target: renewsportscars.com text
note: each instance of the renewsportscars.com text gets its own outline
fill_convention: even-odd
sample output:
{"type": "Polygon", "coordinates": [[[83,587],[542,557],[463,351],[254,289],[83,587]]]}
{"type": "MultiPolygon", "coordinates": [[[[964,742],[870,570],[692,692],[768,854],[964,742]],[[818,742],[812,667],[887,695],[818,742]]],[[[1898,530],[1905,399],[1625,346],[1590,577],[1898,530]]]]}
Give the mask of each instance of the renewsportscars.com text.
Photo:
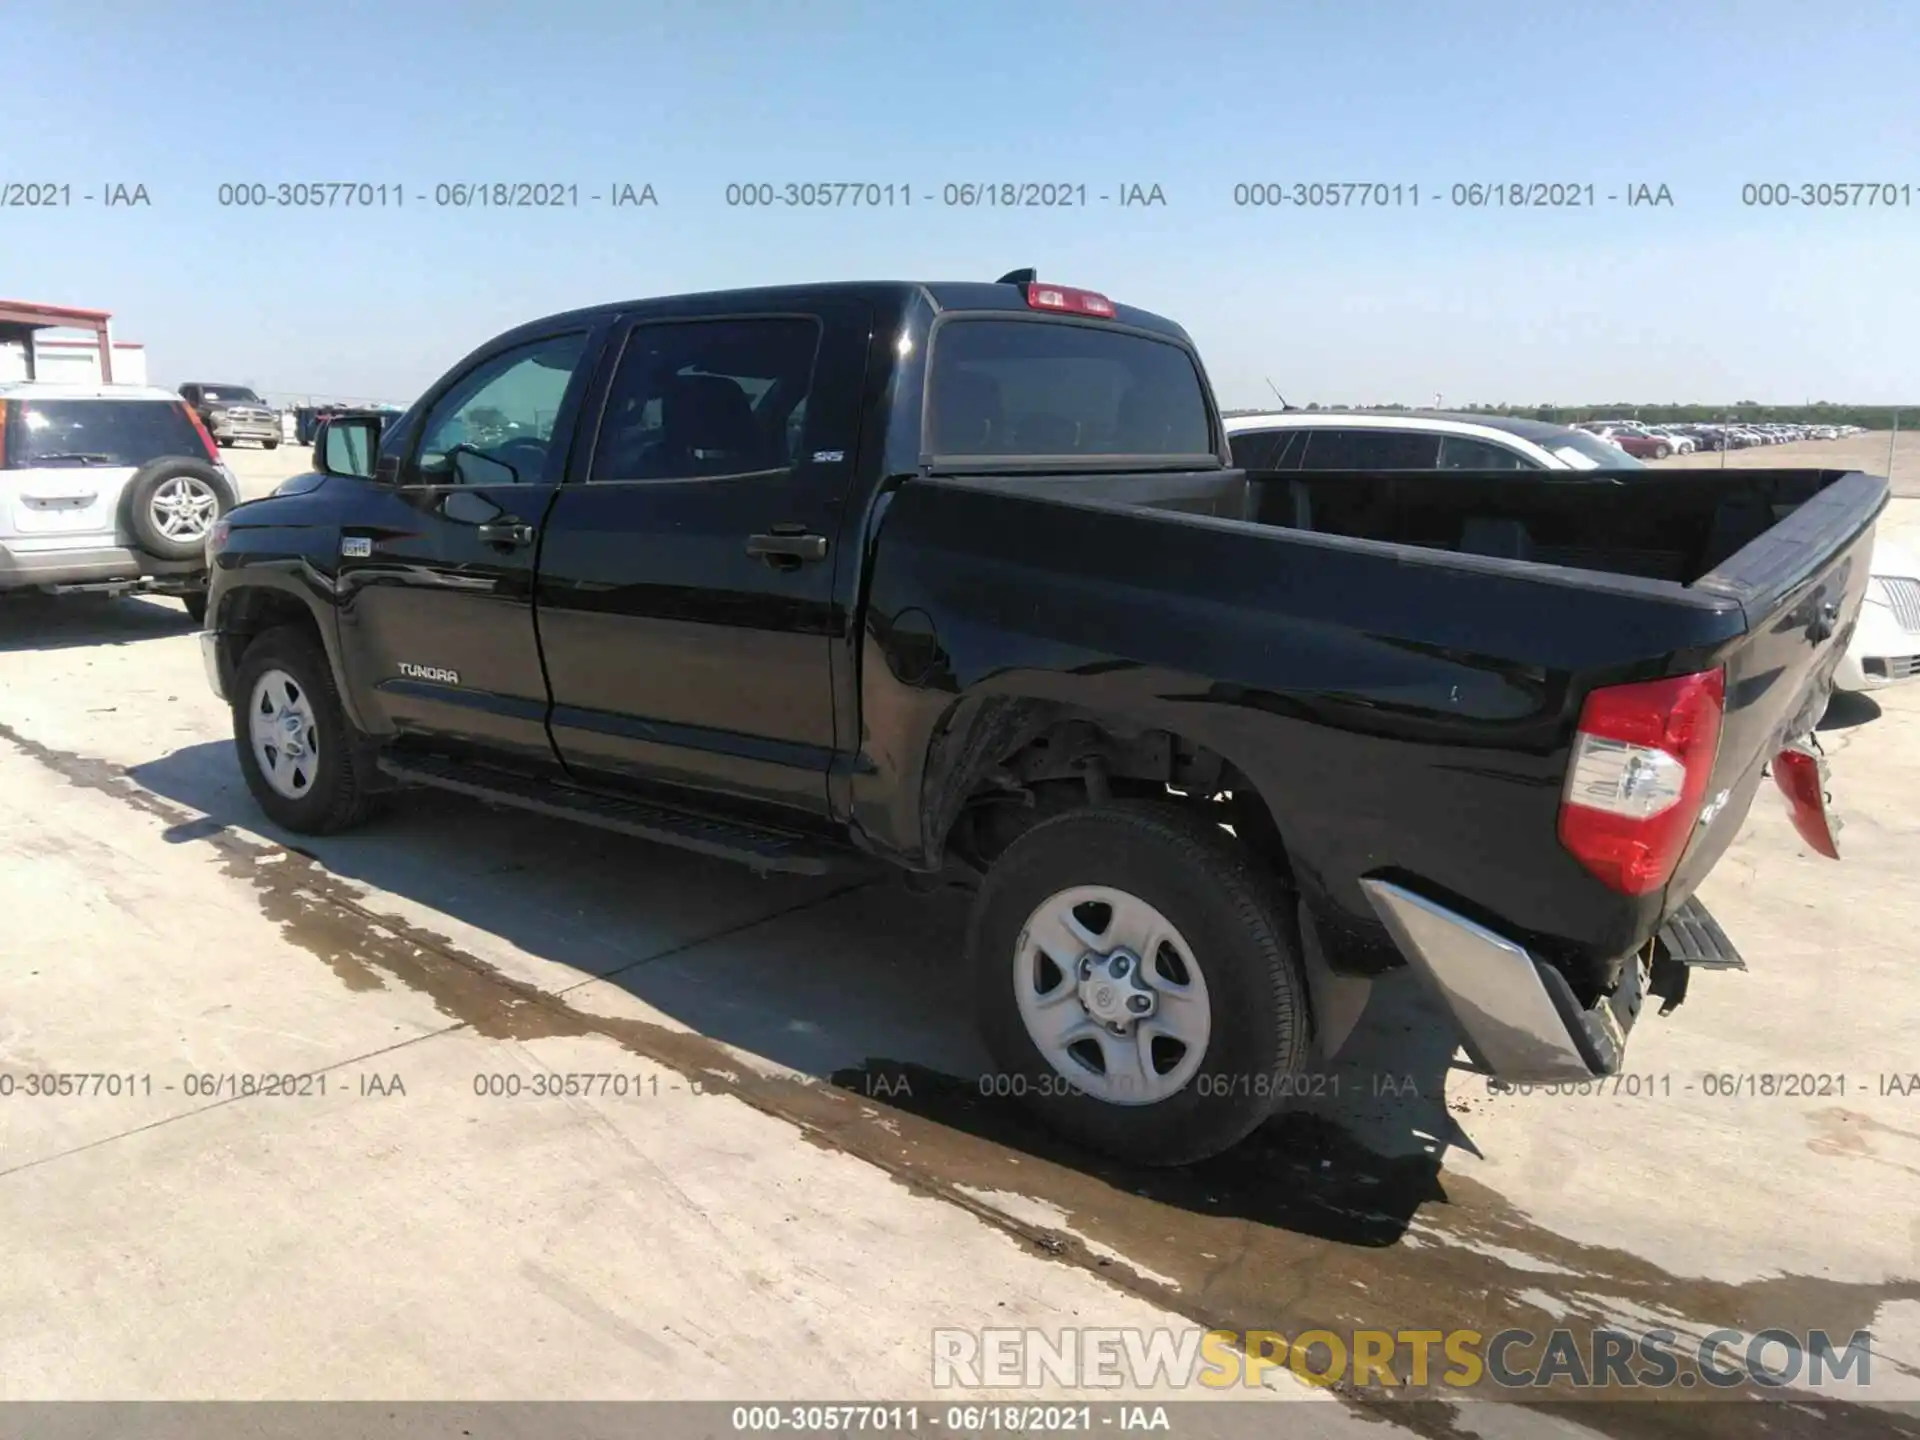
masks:
{"type": "Polygon", "coordinates": [[[1857,1393],[1871,1383],[1871,1332],[1855,1331],[1839,1345],[1823,1330],[1716,1330],[1694,1339],[1666,1329],[1632,1331],[1602,1327],[1585,1332],[1557,1328],[1543,1335],[1527,1330],[1305,1330],[1290,1336],[1277,1331],[1073,1329],[1052,1333],[1033,1329],[935,1330],[932,1337],[932,1381],[936,1389],[1194,1387],[1203,1392],[1262,1386],[1280,1371],[1319,1386],[1469,1389],[1487,1384],[1501,1389],[1732,1388],[1747,1384],[1857,1393]]]}

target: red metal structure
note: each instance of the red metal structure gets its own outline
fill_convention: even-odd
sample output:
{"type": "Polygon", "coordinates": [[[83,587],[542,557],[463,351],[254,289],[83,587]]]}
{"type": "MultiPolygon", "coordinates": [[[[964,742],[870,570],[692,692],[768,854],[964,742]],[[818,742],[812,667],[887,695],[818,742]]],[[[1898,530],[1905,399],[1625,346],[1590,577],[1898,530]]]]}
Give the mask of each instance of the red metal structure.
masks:
{"type": "Polygon", "coordinates": [[[26,353],[29,378],[35,378],[34,339],[40,330],[71,328],[93,331],[99,354],[100,379],[103,384],[112,384],[112,344],[110,332],[110,311],[18,301],[0,300],[0,342],[22,342],[26,353]]]}

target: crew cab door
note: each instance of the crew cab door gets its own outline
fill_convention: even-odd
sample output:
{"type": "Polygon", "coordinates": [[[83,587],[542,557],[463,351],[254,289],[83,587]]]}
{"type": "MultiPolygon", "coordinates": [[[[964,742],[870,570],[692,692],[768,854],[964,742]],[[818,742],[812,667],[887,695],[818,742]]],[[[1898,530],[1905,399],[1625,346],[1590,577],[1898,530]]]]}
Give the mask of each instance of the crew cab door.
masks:
{"type": "Polygon", "coordinates": [[[566,460],[567,441],[590,367],[595,335],[580,327],[510,344],[484,355],[444,381],[417,424],[380,458],[380,479],[341,529],[340,634],[345,669],[371,725],[443,746],[555,764],[545,725],[548,698],[531,608],[539,534],[566,460]]]}
{"type": "Polygon", "coordinates": [[[561,487],[548,522],[538,584],[538,625],[552,693],[551,731],[567,770],[602,783],[661,782],[793,810],[826,811],[827,777],[836,749],[852,742],[836,733],[830,652],[848,622],[833,601],[843,510],[852,481],[871,318],[866,305],[834,301],[770,311],[632,321],[589,408],[595,438],[561,487]]]}

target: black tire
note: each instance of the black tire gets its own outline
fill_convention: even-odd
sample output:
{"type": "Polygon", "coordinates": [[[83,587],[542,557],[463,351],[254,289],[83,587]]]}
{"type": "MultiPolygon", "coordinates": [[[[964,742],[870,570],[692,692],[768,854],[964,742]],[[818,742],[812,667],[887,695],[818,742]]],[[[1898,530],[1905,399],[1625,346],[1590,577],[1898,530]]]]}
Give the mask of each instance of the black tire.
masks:
{"type": "Polygon", "coordinates": [[[137,548],[156,558],[169,561],[200,559],[205,553],[206,536],[215,521],[233,506],[226,481],[210,463],[183,457],[166,457],[152,461],[137,471],[126,484],[125,522],[137,548]],[[155,511],[155,501],[162,488],[182,479],[211,492],[215,507],[204,529],[185,537],[166,534],[155,511]]]}
{"type": "Polygon", "coordinates": [[[327,658],[316,636],[291,625],[264,632],[252,639],[236,668],[231,704],[235,742],[241,770],[251,793],[267,816],[285,829],[302,834],[329,834],[355,826],[372,814],[377,802],[373,746],[347,721],[327,658]],[[250,723],[254,691],[262,675],[276,669],[290,677],[310,702],[314,719],[312,744],[319,757],[310,790],[294,798],[278,792],[262,771],[252,743],[250,723]]]}
{"type": "Polygon", "coordinates": [[[197,624],[204,625],[208,609],[208,596],[205,590],[182,595],[180,598],[184,607],[192,620],[197,624]]]}
{"type": "Polygon", "coordinates": [[[1669,446],[1663,444],[1656,447],[1655,454],[1655,459],[1664,459],[1669,457],[1672,452],[1669,446]]]}
{"type": "Polygon", "coordinates": [[[270,438],[262,441],[263,445],[266,450],[273,450],[277,448],[280,442],[279,440],[270,438]]]}
{"type": "Polygon", "coordinates": [[[996,1065],[995,1088],[1018,1096],[1053,1129],[1079,1144],[1131,1163],[1159,1167],[1199,1161],[1236,1145],[1272,1113],[1310,1054],[1310,1023],[1304,976],[1295,955],[1287,894],[1214,822],[1173,803],[1119,802],[1065,813],[1037,824],[999,855],[977,897],[968,945],[981,1034],[996,1065]],[[1198,962],[1206,985],[1211,1023],[1204,1058],[1184,1087],[1159,1102],[1133,1106],[1110,1103],[1069,1085],[1034,1044],[1015,995],[1014,959],[1029,917],[1048,898],[1079,884],[1110,886],[1146,900],[1178,928],[1198,962]]]}

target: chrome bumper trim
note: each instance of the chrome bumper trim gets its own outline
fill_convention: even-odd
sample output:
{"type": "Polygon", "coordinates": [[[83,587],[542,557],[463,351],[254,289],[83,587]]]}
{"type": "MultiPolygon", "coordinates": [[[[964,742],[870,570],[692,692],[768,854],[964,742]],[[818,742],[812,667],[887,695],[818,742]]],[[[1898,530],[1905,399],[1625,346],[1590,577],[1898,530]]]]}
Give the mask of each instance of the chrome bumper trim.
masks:
{"type": "MultiPolygon", "coordinates": [[[[1574,1034],[1578,1005],[1562,976],[1534,959],[1524,947],[1396,884],[1363,878],[1360,885],[1405,958],[1420,973],[1454,1017],[1469,1054],[1480,1068],[1501,1081],[1540,1083],[1589,1080],[1616,1068],[1625,1033],[1614,1034],[1612,1064],[1593,1064],[1574,1034]]],[[[1607,1010],[1604,1000],[1595,1010],[1607,1010]]]]}
{"type": "Polygon", "coordinates": [[[220,671],[219,644],[220,635],[215,630],[201,630],[198,635],[204,669],[209,686],[217,698],[223,701],[227,700],[220,671]]]}

